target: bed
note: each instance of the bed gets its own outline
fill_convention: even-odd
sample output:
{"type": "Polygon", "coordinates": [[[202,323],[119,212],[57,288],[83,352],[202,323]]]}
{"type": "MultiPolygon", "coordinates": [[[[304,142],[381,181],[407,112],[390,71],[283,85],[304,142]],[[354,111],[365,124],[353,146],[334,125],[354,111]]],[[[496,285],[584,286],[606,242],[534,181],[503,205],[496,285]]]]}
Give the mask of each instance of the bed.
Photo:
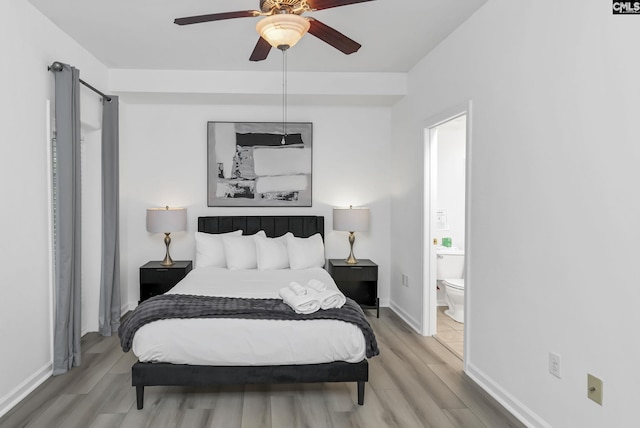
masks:
{"type": "MultiPolygon", "coordinates": [[[[139,359],[132,367],[132,385],[136,387],[137,408],[142,410],[144,401],[144,387],[149,386],[200,386],[238,384],[309,383],[318,382],[357,382],[358,405],[363,405],[365,384],[368,380],[368,364],[364,347],[363,333],[355,326],[338,320],[286,321],[242,320],[242,334],[231,333],[240,320],[218,319],[201,320],[173,320],[159,327],[165,320],[149,323],[134,334],[132,348],[139,359]],[[260,350],[257,356],[252,353],[217,352],[224,349],[216,344],[230,342],[235,338],[260,350]],[[227,332],[227,336],[216,336],[217,340],[197,340],[204,335],[210,338],[210,323],[216,323],[215,332],[227,332]],[[278,352],[272,352],[265,343],[268,336],[273,346],[278,352]],[[159,342],[163,344],[163,350],[156,349],[159,342]],[[191,337],[184,332],[192,332],[191,337]]],[[[335,287],[329,275],[321,268],[282,271],[240,270],[235,272],[215,267],[198,267],[198,253],[195,269],[169,293],[202,295],[207,293],[225,296],[225,283],[241,278],[228,297],[270,298],[292,274],[292,280],[302,283],[310,278],[317,278],[335,287]]],[[[219,216],[198,218],[198,232],[210,234],[227,234],[241,229],[243,235],[252,235],[262,231],[271,239],[290,233],[299,238],[312,238],[317,234],[324,236],[324,218],[316,216],[219,216]]]]}

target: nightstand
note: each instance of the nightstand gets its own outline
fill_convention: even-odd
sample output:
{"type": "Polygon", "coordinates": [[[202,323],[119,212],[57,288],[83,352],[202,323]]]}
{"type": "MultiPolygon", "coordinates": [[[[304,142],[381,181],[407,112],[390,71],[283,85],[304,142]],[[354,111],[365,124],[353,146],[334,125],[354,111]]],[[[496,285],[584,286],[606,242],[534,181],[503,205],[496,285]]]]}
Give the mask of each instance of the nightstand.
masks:
{"type": "Polygon", "coordinates": [[[172,288],[192,270],[192,261],[175,261],[175,264],[171,266],[163,266],[160,261],[151,261],[140,267],[140,298],[139,303],[149,298],[166,292],[172,288]]]}
{"type": "Polygon", "coordinates": [[[344,259],[329,259],[327,263],[327,270],[334,280],[341,292],[355,301],[365,309],[376,309],[376,315],[379,319],[379,300],[377,293],[378,265],[368,259],[359,259],[357,264],[348,264],[344,259]]]}

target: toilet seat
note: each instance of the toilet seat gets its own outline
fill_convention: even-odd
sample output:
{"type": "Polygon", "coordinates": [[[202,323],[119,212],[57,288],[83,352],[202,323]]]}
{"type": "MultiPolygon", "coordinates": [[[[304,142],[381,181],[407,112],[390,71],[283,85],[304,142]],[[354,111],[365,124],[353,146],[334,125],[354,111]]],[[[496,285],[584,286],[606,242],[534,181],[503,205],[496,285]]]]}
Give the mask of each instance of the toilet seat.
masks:
{"type": "Polygon", "coordinates": [[[464,279],[462,278],[452,278],[448,279],[443,279],[443,284],[457,290],[463,290],[465,289],[464,284],[464,279]]]}

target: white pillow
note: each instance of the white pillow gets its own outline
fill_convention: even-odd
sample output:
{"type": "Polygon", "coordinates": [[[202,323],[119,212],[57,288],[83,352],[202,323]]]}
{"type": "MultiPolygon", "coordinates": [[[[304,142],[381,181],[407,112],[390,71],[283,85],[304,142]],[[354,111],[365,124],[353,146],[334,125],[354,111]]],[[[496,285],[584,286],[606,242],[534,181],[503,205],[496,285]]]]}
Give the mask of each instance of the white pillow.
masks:
{"type": "Polygon", "coordinates": [[[225,236],[222,238],[228,269],[233,270],[257,269],[257,255],[256,250],[255,237],[266,237],[265,231],[258,231],[255,235],[235,236],[225,236]]]}
{"type": "Polygon", "coordinates": [[[212,234],[200,232],[195,232],[196,250],[195,263],[196,267],[215,267],[226,268],[227,264],[222,241],[223,236],[241,235],[242,231],[238,230],[232,232],[220,234],[212,234]]]}
{"type": "Polygon", "coordinates": [[[281,237],[273,238],[269,238],[261,236],[255,236],[256,251],[257,257],[257,268],[260,270],[270,270],[285,269],[289,268],[289,257],[287,249],[287,239],[289,236],[293,237],[292,233],[289,232],[281,237]]]}
{"type": "Polygon", "coordinates": [[[300,238],[289,236],[287,238],[287,246],[289,257],[290,269],[304,269],[316,267],[323,267],[325,262],[324,253],[324,246],[322,238],[320,234],[315,234],[308,238],[300,238]]]}

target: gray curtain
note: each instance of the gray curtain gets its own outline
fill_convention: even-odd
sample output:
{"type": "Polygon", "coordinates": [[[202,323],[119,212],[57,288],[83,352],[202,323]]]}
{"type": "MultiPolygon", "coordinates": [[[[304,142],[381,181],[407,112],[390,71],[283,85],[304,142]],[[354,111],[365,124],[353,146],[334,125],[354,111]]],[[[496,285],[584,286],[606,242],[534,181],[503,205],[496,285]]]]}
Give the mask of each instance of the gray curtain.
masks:
{"type": "Polygon", "coordinates": [[[118,330],[121,314],[120,283],[119,238],[119,117],[118,97],[110,96],[111,100],[103,99],[102,142],[102,258],[99,311],[99,330],[101,335],[110,336],[118,330]]]}
{"type": "Polygon", "coordinates": [[[55,215],[55,298],[53,375],[65,374],[72,366],[79,366],[81,362],[80,340],[81,336],[81,205],[80,193],[81,189],[80,175],[81,171],[80,152],[81,137],[80,130],[80,94],[79,70],[66,64],[62,64],[53,68],[55,79],[55,116],[57,175],[57,189],[55,215]]]}

